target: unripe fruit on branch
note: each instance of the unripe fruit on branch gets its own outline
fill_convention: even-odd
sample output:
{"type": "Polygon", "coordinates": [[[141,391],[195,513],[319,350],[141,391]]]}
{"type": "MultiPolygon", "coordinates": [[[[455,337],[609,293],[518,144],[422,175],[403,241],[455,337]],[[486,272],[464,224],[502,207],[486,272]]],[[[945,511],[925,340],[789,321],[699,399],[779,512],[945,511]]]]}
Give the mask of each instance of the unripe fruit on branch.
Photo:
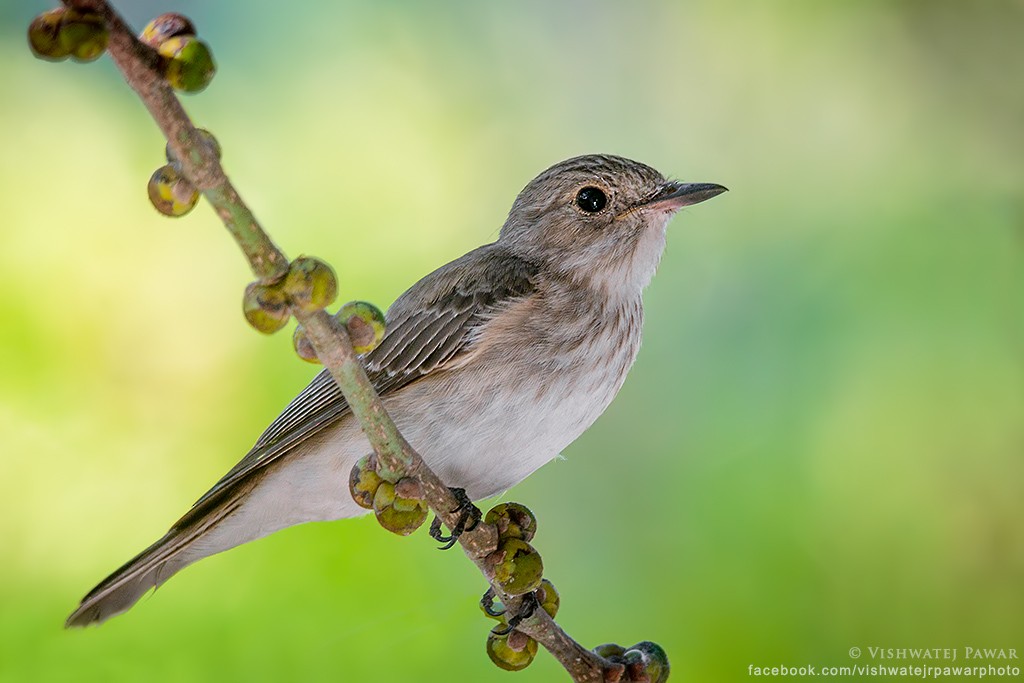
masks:
{"type": "Polygon", "coordinates": [[[485,523],[495,525],[500,538],[517,538],[528,542],[534,537],[537,527],[537,522],[535,517],[529,509],[519,503],[507,502],[498,505],[489,510],[484,519],[485,523]]]}
{"type": "Polygon", "coordinates": [[[181,35],[167,39],[159,45],[158,52],[164,59],[164,77],[171,86],[177,90],[190,93],[202,91],[211,81],[217,70],[208,46],[193,35],[181,35]]]}
{"type": "Polygon", "coordinates": [[[139,41],[157,50],[164,42],[173,37],[189,35],[194,36],[196,32],[194,25],[187,17],[176,13],[164,13],[155,18],[146,25],[140,34],[139,41]]]}
{"type": "Polygon", "coordinates": [[[644,641],[627,649],[614,643],[603,644],[594,648],[593,652],[607,660],[614,666],[618,668],[620,677],[615,680],[632,681],[643,681],[649,683],[665,683],[669,677],[670,667],[667,656],[663,649],[655,643],[648,641],[644,641]]]}
{"type": "Polygon", "coordinates": [[[539,604],[550,617],[554,618],[558,611],[560,604],[560,596],[552,583],[548,579],[543,579],[541,585],[535,592],[539,604]]]}
{"type": "Polygon", "coordinates": [[[427,518],[428,508],[422,497],[422,490],[416,479],[404,478],[395,484],[382,480],[373,497],[373,509],[378,522],[386,529],[399,535],[406,536],[417,530],[427,518]]]}
{"type": "Polygon", "coordinates": [[[29,24],[28,39],[31,50],[38,58],[54,61],[60,61],[69,57],[76,61],[85,62],[96,60],[104,51],[108,43],[109,33],[101,17],[94,13],[61,7],[40,14],[29,24]]]}
{"type": "Polygon", "coordinates": [[[337,282],[333,271],[329,265],[322,261],[313,257],[301,256],[292,262],[282,285],[291,305],[307,312],[317,311],[331,304],[337,296],[337,282]]]}
{"type": "Polygon", "coordinates": [[[107,46],[109,35],[105,23],[99,15],[68,9],[62,19],[58,39],[62,47],[67,50],[71,58],[76,61],[85,62],[93,61],[103,54],[107,46]]]}
{"type": "Polygon", "coordinates": [[[152,204],[162,214],[172,217],[180,217],[191,211],[197,203],[199,198],[199,193],[172,165],[168,164],[156,170],[151,177],[148,184],[148,193],[152,204]]]}
{"type": "Polygon", "coordinates": [[[383,480],[379,475],[376,454],[370,454],[359,459],[350,473],[349,485],[350,493],[357,504],[366,509],[373,509],[373,503],[376,492],[383,480]]]}
{"type": "Polygon", "coordinates": [[[322,364],[302,325],[297,325],[293,334],[293,347],[298,357],[307,362],[315,364],[322,364]]]}
{"type": "Polygon", "coordinates": [[[493,663],[503,670],[512,671],[520,671],[531,664],[537,653],[538,643],[533,639],[521,632],[513,630],[507,634],[501,635],[490,632],[487,639],[487,652],[493,663]]]}
{"type": "Polygon", "coordinates": [[[543,565],[540,554],[528,543],[518,538],[505,538],[500,541],[498,549],[488,556],[492,569],[492,577],[501,587],[504,592],[510,595],[520,595],[537,589],[541,585],[543,574],[543,565]]]}
{"type": "Polygon", "coordinates": [[[269,285],[257,281],[249,284],[246,288],[243,299],[243,312],[247,320],[256,330],[265,334],[270,334],[279,330],[287,324],[290,314],[286,297],[281,289],[279,284],[269,285]]]}
{"type": "MultiPolygon", "coordinates": [[[[195,135],[199,142],[209,148],[217,159],[221,159],[222,153],[220,145],[216,138],[207,130],[200,128],[195,128],[195,135]]],[[[176,165],[179,161],[173,152],[169,143],[165,147],[165,155],[168,162],[176,165]]]]}
{"type": "Polygon", "coordinates": [[[68,57],[70,52],[62,44],[60,40],[60,32],[61,22],[66,11],[62,6],[42,13],[31,22],[28,29],[28,39],[30,47],[36,57],[52,61],[60,61],[68,57]]]}
{"type": "Polygon", "coordinates": [[[354,301],[344,304],[335,315],[336,319],[346,326],[355,352],[359,354],[365,354],[377,347],[384,336],[386,330],[384,314],[373,304],[363,301],[354,301]]]}
{"type": "Polygon", "coordinates": [[[628,649],[623,655],[623,662],[627,667],[627,672],[639,668],[647,677],[650,683],[664,683],[669,678],[670,667],[666,652],[658,645],[650,641],[643,641],[628,649]]]}

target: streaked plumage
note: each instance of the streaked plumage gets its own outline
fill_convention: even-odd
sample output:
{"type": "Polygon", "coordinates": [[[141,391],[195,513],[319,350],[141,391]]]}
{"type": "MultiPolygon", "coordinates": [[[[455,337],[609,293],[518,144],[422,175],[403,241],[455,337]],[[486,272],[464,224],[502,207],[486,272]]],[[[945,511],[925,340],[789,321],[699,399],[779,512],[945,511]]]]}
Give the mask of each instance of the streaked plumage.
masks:
{"type": "MultiPolygon", "coordinates": [[[[725,190],[716,186],[679,186],[647,166],[618,157],[594,155],[565,160],[537,177],[518,196],[497,242],[479,248],[423,278],[396,300],[387,313],[387,332],[380,346],[363,358],[369,375],[403,434],[448,485],[463,487],[476,500],[513,486],[559,453],[595,421],[617,393],[639,349],[642,314],[641,292],[653,275],[663,249],[666,223],[676,209],[725,190]],[[572,202],[583,187],[599,187],[607,197],[608,207],[590,215],[572,202]]],[[[355,460],[369,452],[369,445],[327,371],[320,373],[263,433],[250,452],[199,500],[162,538],[124,565],[90,592],[66,622],[70,627],[99,622],[130,607],[143,594],[194,561],[295,524],[361,515],[347,491],[348,474],[355,460]]]]}

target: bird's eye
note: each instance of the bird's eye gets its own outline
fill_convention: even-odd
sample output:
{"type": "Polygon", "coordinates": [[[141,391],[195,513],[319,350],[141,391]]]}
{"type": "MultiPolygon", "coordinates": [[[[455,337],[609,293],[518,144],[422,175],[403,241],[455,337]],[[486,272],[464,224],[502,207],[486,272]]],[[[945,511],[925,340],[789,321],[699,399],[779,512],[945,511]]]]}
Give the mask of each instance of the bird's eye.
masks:
{"type": "Polygon", "coordinates": [[[575,202],[577,206],[585,212],[590,213],[596,213],[601,211],[607,204],[607,198],[605,194],[601,189],[591,186],[580,189],[576,196],[575,202]]]}

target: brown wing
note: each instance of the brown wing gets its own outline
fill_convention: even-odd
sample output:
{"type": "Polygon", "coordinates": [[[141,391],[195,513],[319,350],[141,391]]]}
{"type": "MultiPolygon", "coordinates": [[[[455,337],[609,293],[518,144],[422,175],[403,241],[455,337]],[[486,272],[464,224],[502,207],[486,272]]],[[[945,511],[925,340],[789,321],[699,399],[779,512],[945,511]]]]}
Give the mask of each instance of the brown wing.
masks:
{"type": "MultiPolygon", "coordinates": [[[[430,373],[444,370],[454,365],[471,352],[477,331],[488,318],[512,301],[534,292],[535,265],[512,255],[495,243],[475,250],[426,276],[398,298],[386,314],[387,330],[381,344],[363,358],[369,376],[380,395],[386,395],[430,373]]],[[[291,452],[299,444],[348,413],[348,405],[328,372],[324,370],[296,397],[263,433],[249,453],[195,504],[200,505],[222,491],[291,452]]]]}
{"type": "MultiPolygon", "coordinates": [[[[477,332],[500,307],[533,292],[536,267],[510,255],[495,244],[479,249],[427,276],[400,297],[388,312],[388,331],[380,346],[363,359],[374,384],[385,395],[425,375],[453,367],[472,354],[477,332]]],[[[164,582],[177,571],[209,553],[201,546],[188,551],[203,534],[237,509],[266,466],[289,455],[303,441],[348,413],[348,407],[329,374],[321,372],[267,429],[246,457],[197,502],[162,538],[106,578],[88,594],[67,620],[67,626],[81,626],[104,620],[129,608],[149,589],[164,582]]]]}

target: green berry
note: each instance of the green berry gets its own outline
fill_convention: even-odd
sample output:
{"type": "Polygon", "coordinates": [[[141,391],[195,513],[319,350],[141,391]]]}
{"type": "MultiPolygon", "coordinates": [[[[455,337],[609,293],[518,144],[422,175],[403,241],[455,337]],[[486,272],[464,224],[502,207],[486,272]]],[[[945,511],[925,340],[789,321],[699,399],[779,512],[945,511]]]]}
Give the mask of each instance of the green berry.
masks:
{"type": "Polygon", "coordinates": [[[412,477],[404,477],[395,483],[395,499],[392,506],[399,512],[411,512],[425,506],[424,496],[422,486],[418,480],[412,477]]]}
{"type": "Polygon", "coordinates": [[[645,661],[643,655],[640,651],[633,649],[629,649],[621,656],[621,662],[626,668],[628,680],[638,680],[645,672],[645,661]]]}
{"type": "Polygon", "coordinates": [[[173,37],[189,35],[195,35],[196,31],[191,21],[183,15],[175,13],[165,13],[155,18],[145,26],[139,37],[141,42],[155,49],[159,48],[161,44],[173,37]]]}
{"type": "Polygon", "coordinates": [[[489,633],[487,641],[487,653],[490,658],[499,668],[509,671],[519,671],[526,668],[531,663],[537,654],[538,646],[537,642],[519,631],[514,630],[504,635],[498,635],[493,632],[489,633]]]}
{"type": "MultiPolygon", "coordinates": [[[[200,128],[194,129],[195,140],[209,148],[217,159],[221,159],[222,151],[220,145],[216,138],[207,130],[200,128]]],[[[168,162],[175,165],[179,161],[173,152],[169,143],[165,147],[165,155],[168,162]]]]}
{"type": "Polygon", "coordinates": [[[386,529],[399,535],[406,536],[418,529],[424,522],[428,514],[428,510],[425,501],[402,497],[402,484],[407,480],[400,480],[397,485],[387,481],[381,481],[374,495],[373,502],[373,509],[378,522],[386,529]]]}
{"type": "Polygon", "coordinates": [[[109,34],[104,21],[98,14],[82,12],[72,9],[68,9],[62,18],[58,40],[74,61],[86,62],[93,61],[103,54],[107,46],[109,34]]]}
{"type": "Polygon", "coordinates": [[[193,35],[178,35],[170,38],[159,44],[158,53],[165,58],[164,76],[170,85],[177,90],[192,93],[201,91],[209,84],[215,74],[216,68],[208,46],[193,35]]]}
{"type": "Polygon", "coordinates": [[[350,474],[349,485],[350,493],[357,504],[366,509],[373,509],[375,494],[383,480],[379,475],[377,467],[377,460],[375,454],[370,454],[357,461],[350,474]]]}
{"type": "Polygon", "coordinates": [[[257,281],[249,284],[246,288],[243,300],[243,312],[247,320],[256,330],[265,334],[270,334],[279,330],[287,324],[290,314],[286,298],[278,285],[268,285],[257,281]]]}
{"type": "Polygon", "coordinates": [[[154,207],[162,214],[173,217],[179,217],[188,213],[195,207],[199,198],[199,192],[171,165],[165,165],[154,172],[149,181],[148,186],[149,197],[154,207]]]}
{"type": "Polygon", "coordinates": [[[560,596],[552,583],[548,579],[543,579],[540,587],[535,591],[536,597],[541,607],[553,618],[556,616],[560,605],[560,596]]]}
{"type": "Polygon", "coordinates": [[[593,648],[593,652],[599,656],[607,659],[620,658],[625,652],[625,648],[615,643],[606,643],[593,648]]]}
{"type": "Polygon", "coordinates": [[[374,495],[374,510],[383,509],[390,506],[394,501],[395,496],[394,487],[394,483],[383,480],[378,485],[374,495]]]}
{"type": "Polygon", "coordinates": [[[640,668],[646,675],[650,683],[664,683],[669,678],[670,667],[666,652],[658,645],[650,641],[643,641],[629,649],[621,656],[627,667],[640,668]]]}
{"type": "Polygon", "coordinates": [[[334,316],[346,326],[352,342],[354,351],[358,354],[365,354],[377,347],[384,336],[386,328],[384,315],[377,307],[370,303],[362,301],[355,301],[344,304],[334,316]]]}
{"type": "Polygon", "coordinates": [[[337,296],[337,282],[333,271],[329,265],[317,258],[302,256],[292,262],[283,284],[284,290],[287,294],[292,305],[308,312],[319,310],[331,304],[337,296]]]}
{"type": "Polygon", "coordinates": [[[60,30],[63,18],[66,12],[66,8],[61,7],[41,13],[30,23],[28,30],[28,41],[33,54],[38,58],[53,61],[61,61],[69,56],[70,50],[65,47],[60,40],[60,30]]]}
{"type": "Polygon", "coordinates": [[[521,504],[510,502],[500,504],[492,508],[485,516],[485,523],[497,526],[499,538],[517,538],[528,542],[534,537],[537,526],[536,518],[530,510],[521,504]]]}
{"type": "Polygon", "coordinates": [[[307,362],[315,364],[322,364],[313,346],[301,325],[297,325],[293,334],[293,346],[295,351],[299,358],[307,362]]]}
{"type": "Polygon", "coordinates": [[[518,538],[506,538],[500,541],[498,549],[489,556],[494,579],[507,595],[520,595],[537,589],[541,585],[543,574],[543,565],[540,554],[527,542],[518,538]]]}

